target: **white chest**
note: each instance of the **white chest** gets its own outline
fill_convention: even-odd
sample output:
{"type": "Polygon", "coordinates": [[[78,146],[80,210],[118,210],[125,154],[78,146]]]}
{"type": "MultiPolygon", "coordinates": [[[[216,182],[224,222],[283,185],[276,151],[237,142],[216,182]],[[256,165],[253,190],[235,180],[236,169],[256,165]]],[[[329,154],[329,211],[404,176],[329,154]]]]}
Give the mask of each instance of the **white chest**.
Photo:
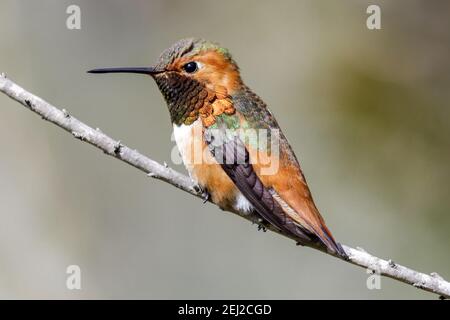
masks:
{"type": "Polygon", "coordinates": [[[192,176],[193,170],[195,164],[201,164],[202,158],[202,129],[201,120],[198,120],[190,125],[183,124],[179,126],[175,124],[173,126],[173,130],[174,138],[176,143],[184,165],[188,171],[192,178],[196,178],[192,176]]]}

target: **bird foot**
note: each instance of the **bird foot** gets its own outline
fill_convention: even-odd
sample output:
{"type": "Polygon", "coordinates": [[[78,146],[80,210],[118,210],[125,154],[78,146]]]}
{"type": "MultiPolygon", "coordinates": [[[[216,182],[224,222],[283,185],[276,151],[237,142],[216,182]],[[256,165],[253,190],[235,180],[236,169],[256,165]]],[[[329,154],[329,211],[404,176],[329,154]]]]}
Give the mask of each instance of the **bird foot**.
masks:
{"type": "Polygon", "coordinates": [[[261,221],[258,225],[258,231],[262,231],[261,230],[264,232],[268,231],[267,230],[267,227],[270,225],[265,221],[261,221]]]}
{"type": "Polygon", "coordinates": [[[203,204],[204,204],[210,200],[210,194],[205,188],[202,193],[203,204]]]}
{"type": "Polygon", "coordinates": [[[205,203],[210,200],[210,195],[208,191],[200,186],[201,185],[196,184],[195,186],[194,184],[194,190],[199,193],[201,193],[201,198],[203,199],[203,203],[205,203]]]}

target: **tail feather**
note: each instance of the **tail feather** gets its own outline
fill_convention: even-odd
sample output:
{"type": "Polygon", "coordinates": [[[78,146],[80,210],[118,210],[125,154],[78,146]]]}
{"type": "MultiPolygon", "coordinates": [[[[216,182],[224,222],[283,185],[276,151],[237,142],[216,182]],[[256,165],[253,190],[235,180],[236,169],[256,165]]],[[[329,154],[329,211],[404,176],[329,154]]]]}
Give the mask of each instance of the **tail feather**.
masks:
{"type": "Polygon", "coordinates": [[[274,189],[270,189],[269,191],[272,196],[281,207],[281,208],[287,216],[295,224],[297,228],[287,230],[300,238],[299,243],[311,241],[318,242],[329,251],[338,255],[345,259],[349,259],[341,245],[335,241],[330,231],[326,226],[324,221],[311,199],[309,199],[311,202],[309,206],[304,207],[297,211],[296,211],[282,198],[279,195],[274,189]],[[295,219],[295,217],[301,217],[301,221],[295,219]],[[305,239],[305,236],[310,239],[305,239]]]}
{"type": "Polygon", "coordinates": [[[324,225],[322,226],[321,227],[322,235],[317,234],[317,235],[320,240],[320,241],[327,249],[336,254],[347,260],[348,260],[348,256],[340,243],[336,242],[328,228],[324,225]]]}

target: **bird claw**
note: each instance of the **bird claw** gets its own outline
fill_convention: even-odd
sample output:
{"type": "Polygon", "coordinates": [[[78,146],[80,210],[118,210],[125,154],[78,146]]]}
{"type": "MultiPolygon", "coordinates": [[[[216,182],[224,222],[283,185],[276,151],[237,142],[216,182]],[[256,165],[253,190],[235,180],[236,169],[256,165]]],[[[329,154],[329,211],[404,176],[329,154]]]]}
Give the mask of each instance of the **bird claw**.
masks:
{"type": "Polygon", "coordinates": [[[258,225],[258,231],[262,231],[261,230],[264,232],[268,231],[267,230],[268,224],[266,221],[261,221],[258,225]]]}
{"type": "Polygon", "coordinates": [[[199,196],[203,199],[203,203],[205,203],[210,200],[210,195],[207,190],[201,187],[200,185],[196,184],[193,187],[195,192],[198,194],[200,194],[199,196]]]}
{"type": "Polygon", "coordinates": [[[210,195],[208,191],[207,190],[203,190],[202,194],[203,204],[204,204],[209,201],[210,197],[210,195]]]}

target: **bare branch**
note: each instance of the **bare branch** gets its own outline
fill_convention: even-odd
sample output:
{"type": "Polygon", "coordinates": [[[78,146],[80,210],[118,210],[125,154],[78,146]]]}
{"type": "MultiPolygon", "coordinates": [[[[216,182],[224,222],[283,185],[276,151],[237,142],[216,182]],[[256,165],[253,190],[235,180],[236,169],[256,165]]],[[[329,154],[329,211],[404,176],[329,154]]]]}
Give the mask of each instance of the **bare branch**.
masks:
{"type": "MultiPolygon", "coordinates": [[[[118,159],[144,172],[149,176],[166,182],[184,191],[201,198],[203,194],[202,190],[188,177],[143,155],[137,151],[129,148],[119,141],[111,138],[97,129],[92,128],[75,118],[64,109],[58,109],[40,98],[27,91],[1,74],[0,79],[0,91],[42,117],[44,119],[64,129],[81,141],[86,142],[96,147],[105,153],[118,159]]],[[[370,269],[374,272],[408,284],[420,289],[437,294],[444,298],[450,298],[450,283],[446,281],[436,273],[425,274],[395,263],[391,260],[384,260],[376,257],[359,248],[355,249],[347,246],[343,246],[349,257],[348,262],[364,268],[370,269]]],[[[260,224],[259,218],[255,215],[247,215],[242,217],[254,223],[260,224]]],[[[271,231],[277,231],[269,227],[271,231]]]]}

